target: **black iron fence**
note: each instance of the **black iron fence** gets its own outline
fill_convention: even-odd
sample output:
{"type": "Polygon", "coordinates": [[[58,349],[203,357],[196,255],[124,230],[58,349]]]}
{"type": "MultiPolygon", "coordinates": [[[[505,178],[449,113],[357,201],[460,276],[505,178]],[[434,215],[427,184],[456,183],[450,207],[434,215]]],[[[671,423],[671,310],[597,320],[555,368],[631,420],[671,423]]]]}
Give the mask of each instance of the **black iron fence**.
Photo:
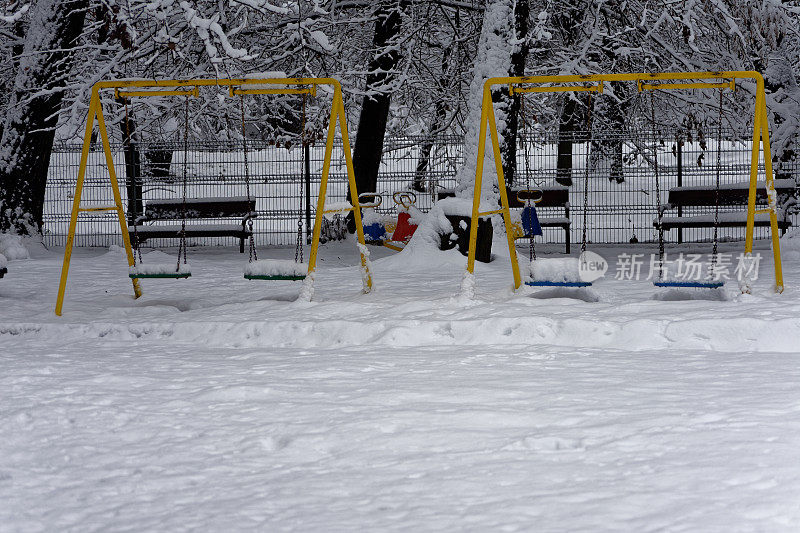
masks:
{"type": "MultiPolygon", "coordinates": [[[[677,186],[714,185],[718,175],[722,187],[749,181],[751,140],[725,131],[723,143],[660,131],[633,135],[594,132],[592,137],[573,133],[572,142],[560,144],[556,135],[534,133],[519,140],[515,185],[532,187],[560,183],[569,184],[573,242],[580,240],[585,211],[588,240],[597,243],[653,242],[657,237],[653,224],[658,205],[666,202],[668,189],[677,186]],[[662,197],[656,200],[656,170],[662,197]]],[[[299,220],[306,234],[310,233],[309,221],[314,217],[325,145],[309,146],[307,168],[301,146],[289,149],[258,141],[248,141],[247,168],[241,143],[225,142],[139,144],[137,165],[126,164],[123,145],[113,144],[112,153],[124,205],[130,213],[145,208],[149,199],[181,198],[185,167],[188,197],[246,196],[248,187],[257,204],[258,216],[253,229],[260,245],[286,245],[294,243],[299,220]],[[133,191],[142,198],[137,205],[133,191]]],[[[433,139],[418,137],[388,138],[381,167],[377,192],[388,192],[381,210],[392,213],[391,192],[417,189],[419,209],[431,209],[439,189],[455,187],[456,172],[464,163],[464,142],[460,137],[442,136],[433,139]]],[[[45,209],[45,240],[47,245],[65,244],[80,158],[80,145],[55,145],[51,160],[45,209]]],[[[79,246],[105,246],[121,243],[118,223],[113,213],[80,214],[75,244],[79,246]]],[[[105,157],[98,144],[89,154],[83,204],[113,204],[105,157]]],[[[335,143],[328,192],[328,205],[347,202],[347,179],[341,143],[335,143]]],[[[686,243],[711,239],[711,229],[686,229],[681,236],[686,243]]],[[[796,163],[776,167],[776,178],[800,179],[796,163]]],[[[195,245],[235,245],[234,239],[193,239],[195,245]]],[[[564,231],[554,229],[545,231],[545,242],[563,243],[564,231]]],[[[743,239],[744,229],[721,229],[722,239],[743,239]]],[[[683,215],[712,213],[712,207],[685,209],[683,215]]],[[[147,245],[170,246],[177,243],[152,240],[147,245]]],[[[677,241],[678,231],[667,232],[667,241],[677,241]]],[[[487,179],[494,179],[493,171],[487,168],[487,179]]],[[[768,232],[759,229],[756,236],[765,237],[768,232]]]]}

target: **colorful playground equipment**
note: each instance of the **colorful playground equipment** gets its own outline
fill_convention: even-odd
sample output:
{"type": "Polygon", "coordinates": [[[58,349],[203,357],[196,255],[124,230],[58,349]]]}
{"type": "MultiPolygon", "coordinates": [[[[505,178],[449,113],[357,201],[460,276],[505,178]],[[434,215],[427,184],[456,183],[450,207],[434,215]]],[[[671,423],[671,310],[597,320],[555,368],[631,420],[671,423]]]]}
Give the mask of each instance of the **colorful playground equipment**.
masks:
{"type": "MultiPolygon", "coordinates": [[[[422,214],[415,206],[417,200],[416,193],[409,191],[397,191],[392,196],[397,212],[396,222],[387,222],[383,217],[371,216],[365,223],[364,231],[368,238],[368,244],[381,245],[396,251],[401,251],[413,236],[418,226],[412,221],[421,219],[422,214]]],[[[382,204],[382,194],[364,193],[374,196],[378,203],[374,208],[382,204]]]]}

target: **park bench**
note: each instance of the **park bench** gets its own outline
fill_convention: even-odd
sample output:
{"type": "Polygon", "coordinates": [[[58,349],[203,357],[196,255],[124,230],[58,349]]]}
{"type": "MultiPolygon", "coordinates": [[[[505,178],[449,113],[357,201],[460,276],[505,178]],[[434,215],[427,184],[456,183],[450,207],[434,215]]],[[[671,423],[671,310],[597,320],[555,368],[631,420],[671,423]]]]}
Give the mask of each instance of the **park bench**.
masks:
{"type": "MultiPolygon", "coordinates": [[[[715,228],[715,216],[713,212],[705,214],[684,216],[683,209],[689,207],[709,207],[713,209],[717,202],[717,188],[713,185],[673,187],[668,192],[668,203],[661,206],[661,227],[665,232],[672,229],[697,228],[715,228]],[[663,213],[672,209],[678,209],[677,216],[663,216],[663,213]]],[[[724,208],[740,206],[742,210],[732,211],[725,209],[719,212],[718,227],[745,227],[747,222],[747,207],[749,196],[749,182],[724,184],[719,189],[719,207],[724,208]]],[[[783,234],[791,225],[788,207],[795,204],[796,185],[793,179],[781,179],[773,181],[777,197],[777,210],[778,226],[783,234]]],[[[756,196],[757,209],[766,207],[769,201],[762,181],[758,186],[756,196]]],[[[756,213],[754,220],[754,227],[770,227],[769,213],[756,213]]],[[[659,229],[659,221],[657,217],[652,223],[659,229]]]]}
{"type": "MultiPolygon", "coordinates": [[[[248,226],[248,221],[257,217],[255,199],[249,199],[245,196],[234,196],[236,197],[186,198],[186,218],[187,222],[185,232],[187,238],[206,237],[231,237],[238,238],[240,242],[240,252],[243,253],[245,240],[252,234],[248,226]],[[235,218],[236,222],[226,223],[187,223],[191,220],[235,218]]],[[[137,218],[134,227],[128,228],[134,248],[148,239],[163,238],[180,238],[181,222],[183,218],[183,199],[146,200],[145,213],[137,218]],[[177,221],[172,224],[152,224],[161,221],[177,221]]]]}

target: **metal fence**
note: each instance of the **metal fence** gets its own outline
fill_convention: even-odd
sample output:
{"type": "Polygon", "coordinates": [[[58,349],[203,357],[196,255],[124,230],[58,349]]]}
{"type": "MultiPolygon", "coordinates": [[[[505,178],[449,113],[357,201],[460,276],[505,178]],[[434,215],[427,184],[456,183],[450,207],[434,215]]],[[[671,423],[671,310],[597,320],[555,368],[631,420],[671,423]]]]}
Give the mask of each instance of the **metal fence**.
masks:
{"type": "MultiPolygon", "coordinates": [[[[585,210],[589,242],[601,243],[653,242],[657,236],[653,228],[657,205],[665,203],[669,187],[715,184],[718,171],[722,185],[749,181],[751,139],[726,131],[719,147],[715,140],[690,138],[677,132],[614,133],[574,134],[570,154],[559,154],[557,134],[533,133],[519,139],[515,185],[541,186],[571,179],[570,198],[573,243],[580,240],[585,210]],[[662,198],[656,199],[655,173],[657,168],[662,198]]],[[[148,199],[181,198],[185,162],[188,198],[246,195],[245,164],[241,142],[195,142],[186,147],[181,143],[138,144],[141,165],[128,177],[122,145],[111,146],[124,204],[128,206],[128,184],[140,184],[145,211],[148,199]]],[[[302,147],[289,149],[265,142],[248,141],[248,172],[251,194],[257,201],[258,217],[253,228],[259,245],[286,245],[294,243],[299,219],[308,235],[308,216],[313,221],[324,150],[319,144],[308,149],[310,180],[305,173],[302,147]]],[[[438,189],[454,187],[456,170],[464,163],[464,145],[461,137],[441,136],[436,138],[408,137],[387,139],[379,176],[378,193],[418,188],[418,207],[426,211],[435,203],[438,189]]],[[[56,145],[51,159],[45,208],[45,240],[48,245],[65,244],[80,155],[80,145],[56,145]]],[[[118,224],[113,214],[84,214],[80,216],[75,244],[79,246],[105,246],[121,243],[118,224]]],[[[104,155],[98,145],[90,150],[83,203],[108,203],[112,197],[104,155]]],[[[347,176],[340,142],[336,142],[327,200],[328,204],[347,201],[347,176]]],[[[682,240],[690,242],[709,240],[713,230],[683,230],[682,240]]],[[[776,168],[777,177],[798,179],[797,164],[776,168]]],[[[192,245],[234,245],[234,239],[192,239],[192,245]]],[[[719,230],[722,239],[743,239],[744,229],[736,228],[719,230]]],[[[551,228],[542,238],[547,242],[562,243],[565,232],[551,228]]],[[[684,216],[712,212],[714,207],[685,209],[684,216]]],[[[148,246],[173,246],[177,242],[152,240],[148,246]]],[[[387,213],[393,212],[389,193],[381,210],[387,213]]],[[[671,243],[679,239],[677,230],[665,234],[671,243]]],[[[756,237],[766,237],[766,230],[759,229],[756,237]]],[[[495,178],[490,168],[487,177],[495,178]]]]}

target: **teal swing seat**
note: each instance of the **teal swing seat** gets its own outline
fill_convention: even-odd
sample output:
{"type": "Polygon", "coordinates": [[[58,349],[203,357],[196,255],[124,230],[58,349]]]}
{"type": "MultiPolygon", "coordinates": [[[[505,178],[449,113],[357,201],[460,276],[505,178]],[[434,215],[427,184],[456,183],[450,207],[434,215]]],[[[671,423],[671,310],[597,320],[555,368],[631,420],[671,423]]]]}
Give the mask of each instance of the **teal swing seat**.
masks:
{"type": "Polygon", "coordinates": [[[248,280],[254,280],[277,281],[302,281],[307,277],[304,275],[265,275],[249,274],[245,274],[244,278],[248,280]]]}
{"type": "Polygon", "coordinates": [[[173,273],[161,273],[157,274],[129,273],[129,278],[134,279],[185,279],[191,277],[191,273],[185,272],[177,272],[173,273]]]}

